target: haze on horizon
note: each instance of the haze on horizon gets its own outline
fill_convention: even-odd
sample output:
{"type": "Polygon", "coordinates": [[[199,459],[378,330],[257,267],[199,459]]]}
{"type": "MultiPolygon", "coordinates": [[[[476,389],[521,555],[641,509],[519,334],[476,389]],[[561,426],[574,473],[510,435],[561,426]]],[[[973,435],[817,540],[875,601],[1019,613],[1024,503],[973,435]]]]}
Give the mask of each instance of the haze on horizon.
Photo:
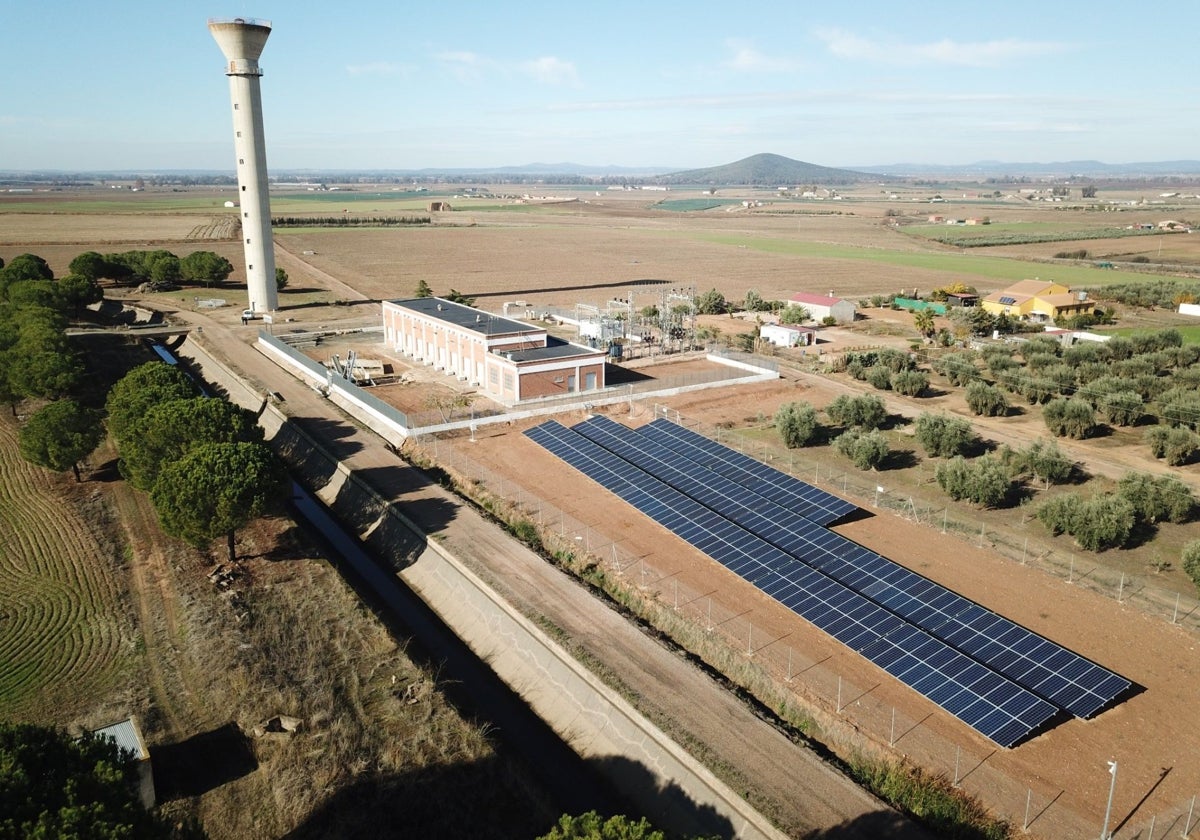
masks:
{"type": "Polygon", "coordinates": [[[988,8],[941,2],[902,5],[872,1],[813,9],[806,4],[698,2],[679,7],[614,0],[600,4],[450,2],[417,7],[372,1],[343,6],[299,0],[231,4],[178,0],[165,7],[147,0],[122,0],[100,5],[69,0],[56,10],[5,2],[8,41],[0,69],[0,170],[233,170],[231,124],[222,55],[206,29],[207,18],[241,16],[270,20],[274,28],[260,63],[270,169],[404,170],[502,167],[566,161],[593,166],[697,168],[726,163],[765,151],[830,167],[1097,159],[1109,163],[1197,158],[1200,114],[1186,39],[1200,21],[1200,7],[1183,4],[1152,12],[1109,0],[1016,1],[988,8]]]}

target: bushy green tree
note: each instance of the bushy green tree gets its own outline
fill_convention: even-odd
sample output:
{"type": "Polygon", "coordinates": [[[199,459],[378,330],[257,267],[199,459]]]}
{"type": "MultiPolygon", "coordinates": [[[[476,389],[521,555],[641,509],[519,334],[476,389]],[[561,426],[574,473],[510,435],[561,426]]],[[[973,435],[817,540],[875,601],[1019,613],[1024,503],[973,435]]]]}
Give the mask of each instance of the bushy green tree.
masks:
{"type": "Polygon", "coordinates": [[[277,267],[275,270],[275,279],[277,292],[285,289],[290,284],[290,278],[287,272],[282,268],[277,267]]]}
{"type": "Polygon", "coordinates": [[[126,438],[153,405],[172,400],[189,398],[196,395],[196,389],[191,380],[176,367],[160,361],[151,361],[134,368],[114,384],[106,399],[107,424],[119,447],[123,445],[126,438]]]}
{"type": "Polygon", "coordinates": [[[699,314],[724,314],[728,308],[727,302],[723,294],[722,294],[714,288],[696,298],[695,305],[695,311],[699,314]]]}
{"type": "Polygon", "coordinates": [[[1018,380],[1019,384],[1017,391],[1031,404],[1044,404],[1051,400],[1059,392],[1057,383],[1048,377],[1027,375],[1018,380]]]}
{"type": "Polygon", "coordinates": [[[782,309],[779,316],[780,323],[785,325],[802,324],[812,319],[811,312],[805,307],[793,304],[789,304],[782,309]]]}
{"type": "Polygon", "coordinates": [[[815,408],[808,403],[791,402],[781,405],[775,416],[775,424],[786,447],[795,448],[806,446],[814,439],[820,429],[815,408]]]}
{"type": "Polygon", "coordinates": [[[967,500],[984,507],[997,507],[1007,499],[1012,489],[1012,482],[1008,470],[1000,460],[988,454],[969,460],[960,455],[938,464],[935,470],[935,477],[940,487],[955,500],[967,500]]]}
{"type": "Polygon", "coordinates": [[[210,251],[195,251],[178,260],[178,279],[194,283],[202,283],[209,286],[225,281],[233,271],[233,266],[228,259],[210,251]]]}
{"type": "Polygon", "coordinates": [[[258,443],[209,443],[194,447],[186,455],[163,468],[150,496],[164,530],[200,548],[222,535],[226,535],[230,562],[235,559],[235,531],[254,519],[279,509],[288,495],[289,480],[277,458],[266,445],[258,443]]]}
{"type": "Polygon", "coordinates": [[[96,280],[76,274],[71,274],[58,280],[56,285],[63,308],[77,318],[83,307],[103,300],[103,291],[96,280]]]}
{"type": "Polygon", "coordinates": [[[916,418],[914,429],[917,440],[929,456],[938,457],[950,457],[964,454],[980,442],[969,421],[943,413],[924,412],[916,418]]]}
{"type": "Polygon", "coordinates": [[[40,726],[0,721],[0,836],[8,838],[89,838],[147,840],[177,836],[167,824],[143,808],[136,794],[138,771],[136,763],[109,739],[88,735],[76,740],[63,731],[40,726]]]}
{"type": "Polygon", "coordinates": [[[194,447],[208,443],[262,442],[263,434],[252,413],[225,400],[200,397],[174,399],[152,405],[123,438],[119,448],[122,474],[135,486],[146,491],[152,490],[163,468],[187,454],[194,447]]]}
{"type": "Polygon", "coordinates": [[[1193,389],[1184,387],[1174,387],[1160,395],[1157,399],[1160,419],[1169,426],[1184,426],[1194,429],[1200,428],[1200,394],[1193,389]]]}
{"type": "Polygon", "coordinates": [[[835,438],[834,444],[839,453],[851,459],[855,466],[862,470],[877,469],[887,459],[889,448],[885,435],[875,429],[867,431],[857,428],[852,428],[835,438]]]}
{"type": "Polygon", "coordinates": [[[427,282],[422,278],[418,283],[414,293],[416,298],[427,298],[433,296],[433,291],[427,282]]]}
{"type": "Polygon", "coordinates": [[[10,331],[0,342],[0,348],[4,348],[7,385],[17,397],[39,397],[56,398],[68,394],[82,377],[82,366],[64,333],[66,322],[59,311],[37,306],[12,309],[7,326],[10,331]]]}
{"type": "Polygon", "coordinates": [[[1005,416],[1009,410],[1009,404],[1007,399],[999,389],[982,381],[973,381],[966,388],[966,401],[968,406],[975,414],[985,416],[1005,416]]]}
{"type": "Polygon", "coordinates": [[[644,818],[633,820],[623,815],[619,815],[605,818],[593,810],[580,816],[563,815],[551,831],[539,837],[538,840],[667,840],[667,836],[663,831],[656,829],[644,818]]]}
{"type": "Polygon", "coordinates": [[[102,255],[94,251],[87,251],[79,254],[69,263],[69,273],[79,276],[95,281],[105,276],[105,261],[102,255]]]}
{"type": "Polygon", "coordinates": [[[918,397],[928,389],[930,380],[927,372],[916,370],[907,370],[895,374],[891,381],[892,389],[903,396],[918,397]]]}
{"type": "Polygon", "coordinates": [[[45,260],[39,256],[33,254],[25,253],[15,257],[0,269],[0,297],[5,296],[7,287],[13,283],[26,280],[53,280],[55,276],[45,260]]]}
{"type": "Polygon", "coordinates": [[[855,427],[868,430],[880,428],[887,420],[888,415],[885,404],[879,396],[872,394],[855,396],[841,395],[831,402],[826,409],[827,416],[835,423],[847,427],[855,427]]]}
{"type": "Polygon", "coordinates": [[[1052,399],[1044,408],[1044,419],[1050,431],[1058,437],[1066,436],[1076,439],[1083,439],[1093,434],[1096,425],[1094,409],[1088,401],[1077,397],[1052,399]]]}
{"type": "Polygon", "coordinates": [[[26,460],[39,466],[59,472],[72,470],[77,482],[82,480],[78,464],[98,447],[103,438],[103,428],[100,413],[69,399],[64,399],[45,406],[32,415],[19,432],[19,450],[26,460]]]}

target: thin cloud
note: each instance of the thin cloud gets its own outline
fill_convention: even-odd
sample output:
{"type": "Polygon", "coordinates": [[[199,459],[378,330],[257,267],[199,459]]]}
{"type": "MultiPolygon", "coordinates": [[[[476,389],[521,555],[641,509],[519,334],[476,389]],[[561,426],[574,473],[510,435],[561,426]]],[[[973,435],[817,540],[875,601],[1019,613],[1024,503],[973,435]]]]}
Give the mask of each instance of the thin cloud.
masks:
{"type": "Polygon", "coordinates": [[[841,29],[822,29],[815,32],[816,37],[823,42],[830,53],[841,58],[874,62],[912,65],[921,64],[934,64],[969,67],[996,67],[1021,59],[1061,52],[1068,49],[1068,45],[1060,42],[1022,40],[1011,38],[974,42],[961,42],[947,39],[926,43],[908,43],[871,40],[841,29]]]}
{"type": "Polygon", "coordinates": [[[722,66],[738,72],[755,73],[783,73],[794,72],[800,68],[800,62],[790,57],[781,57],[769,56],[759,51],[749,42],[736,39],[726,40],[726,45],[732,52],[732,56],[727,60],[722,62],[722,66]]]}
{"type": "Polygon", "coordinates": [[[496,63],[490,59],[468,51],[448,51],[435,54],[435,59],[451,72],[455,77],[464,82],[475,82],[484,76],[486,72],[496,67],[496,63]]]}
{"type": "Polygon", "coordinates": [[[578,86],[579,81],[575,65],[571,62],[563,60],[553,56],[546,56],[532,60],[521,62],[519,66],[521,71],[525,74],[544,84],[566,86],[578,86]]]}

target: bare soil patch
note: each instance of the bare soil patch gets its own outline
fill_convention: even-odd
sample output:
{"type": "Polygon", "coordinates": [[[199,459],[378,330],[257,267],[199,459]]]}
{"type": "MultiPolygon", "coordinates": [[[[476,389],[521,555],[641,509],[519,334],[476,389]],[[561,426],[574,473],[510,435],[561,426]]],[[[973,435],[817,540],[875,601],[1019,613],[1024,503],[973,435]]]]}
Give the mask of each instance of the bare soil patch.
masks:
{"type": "MultiPolygon", "coordinates": [[[[536,517],[534,498],[546,500],[588,528],[587,543],[600,547],[596,561],[606,565],[610,549],[624,559],[637,558],[625,573],[670,606],[682,597],[697,622],[709,621],[754,652],[755,660],[781,676],[812,668],[809,678],[794,680],[790,689],[829,715],[840,678],[843,702],[854,703],[861,738],[883,747],[889,741],[887,711],[897,709],[902,737],[896,751],[936,772],[952,774],[956,756],[971,766],[975,777],[968,786],[996,810],[1020,821],[1026,788],[1048,808],[1036,833],[1048,837],[1076,836],[1103,807],[1107,789],[1106,760],[1119,758],[1126,789],[1123,815],[1135,826],[1182,805],[1200,782],[1200,760],[1187,757],[1177,746],[1200,721],[1188,697],[1200,688],[1200,673],[1181,667],[1194,653],[1194,634],[1033,568],[1004,559],[967,538],[941,534],[934,523],[919,524],[871,507],[870,498],[855,500],[873,515],[837,528],[839,532],[1126,676],[1138,685],[1137,693],[1090,721],[1066,721],[1011,751],[997,751],[981,737],[839,645],[513,430],[480,435],[464,452],[505,479],[512,495],[519,486],[524,508],[536,517]]],[[[800,399],[824,405],[839,389],[796,380],[688,394],[664,401],[672,408],[715,425],[746,427],[763,421],[783,402],[800,399]]],[[[654,418],[650,405],[614,408],[614,419],[635,426],[654,418]]],[[[838,471],[833,478],[825,471],[820,484],[836,492],[838,471]]],[[[855,481],[893,483],[886,472],[855,481]]],[[[1012,511],[997,511],[996,522],[1013,517],[1012,511]]],[[[561,417],[567,425],[584,415],[561,417]]]]}

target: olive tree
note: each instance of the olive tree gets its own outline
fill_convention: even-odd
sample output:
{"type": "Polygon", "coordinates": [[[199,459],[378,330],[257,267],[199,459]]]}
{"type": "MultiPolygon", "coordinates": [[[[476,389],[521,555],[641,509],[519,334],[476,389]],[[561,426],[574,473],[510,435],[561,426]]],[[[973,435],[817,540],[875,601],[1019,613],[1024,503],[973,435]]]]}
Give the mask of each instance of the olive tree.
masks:
{"type": "Polygon", "coordinates": [[[1006,500],[1012,489],[1012,480],[1006,467],[999,459],[986,455],[969,460],[960,455],[938,464],[935,470],[935,477],[940,487],[955,500],[967,500],[984,507],[998,507],[1006,500]]]}
{"type": "Polygon", "coordinates": [[[1044,408],[1044,419],[1049,430],[1058,437],[1067,436],[1078,440],[1092,435],[1096,425],[1094,409],[1087,400],[1077,397],[1052,399],[1044,408]]]}
{"type": "Polygon", "coordinates": [[[826,413],[833,423],[846,427],[855,427],[869,430],[880,428],[887,420],[887,411],[882,399],[878,395],[867,394],[852,397],[847,395],[839,396],[827,406],[826,413]]]}
{"type": "Polygon", "coordinates": [[[812,442],[820,429],[815,408],[807,403],[791,402],[782,405],[775,414],[775,424],[786,447],[791,448],[803,447],[812,442]]]}
{"type": "Polygon", "coordinates": [[[886,437],[877,430],[864,431],[857,428],[853,428],[836,437],[834,444],[839,452],[852,460],[856,467],[863,470],[875,470],[887,459],[889,449],[886,437]]]}
{"type": "Polygon", "coordinates": [[[916,418],[914,425],[916,438],[929,456],[938,457],[948,457],[964,454],[980,442],[969,421],[943,413],[924,412],[916,418]]]}
{"type": "Polygon", "coordinates": [[[1200,588],[1200,540],[1194,540],[1186,543],[1181,552],[1181,566],[1183,570],[1197,587],[1200,588]]]}
{"type": "Polygon", "coordinates": [[[966,401],[968,406],[976,415],[989,416],[1004,416],[1008,413],[1009,407],[1008,400],[999,389],[982,381],[972,381],[966,388],[966,401]]]}

